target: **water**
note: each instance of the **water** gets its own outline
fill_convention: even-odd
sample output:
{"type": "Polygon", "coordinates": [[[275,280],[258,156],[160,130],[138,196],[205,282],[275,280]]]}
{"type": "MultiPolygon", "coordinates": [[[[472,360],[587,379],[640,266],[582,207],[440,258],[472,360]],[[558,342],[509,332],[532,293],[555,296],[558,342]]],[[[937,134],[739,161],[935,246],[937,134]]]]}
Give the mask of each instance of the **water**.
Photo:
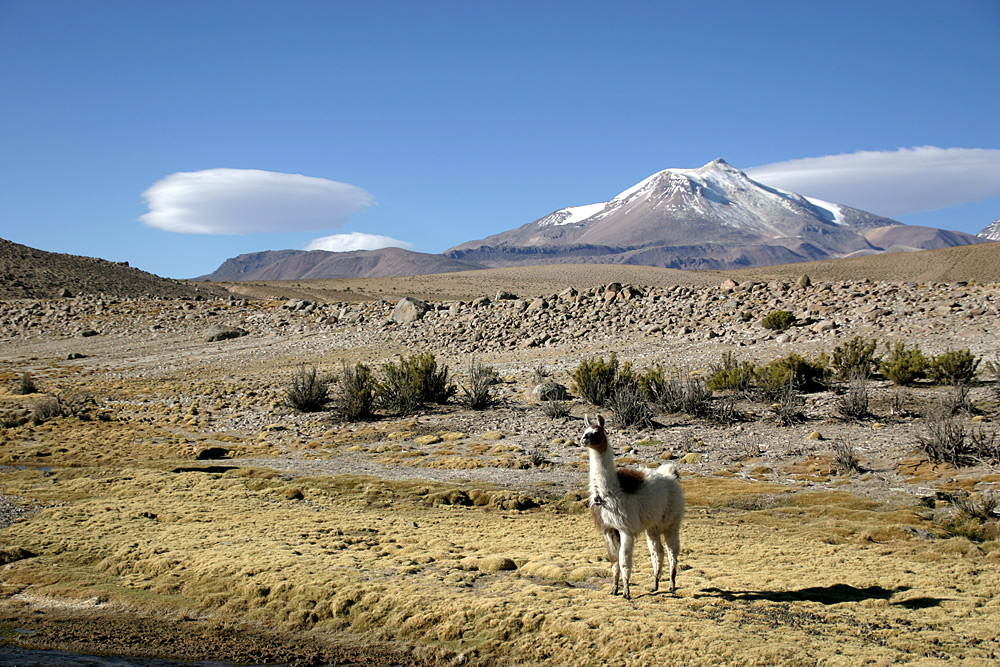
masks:
{"type": "MultiPolygon", "coordinates": [[[[61,651],[47,651],[19,649],[7,646],[0,646],[0,667],[238,667],[232,663],[213,661],[183,662],[167,660],[142,658],[94,656],[61,651]]],[[[264,667],[260,665],[252,667],[264,667]]]]}

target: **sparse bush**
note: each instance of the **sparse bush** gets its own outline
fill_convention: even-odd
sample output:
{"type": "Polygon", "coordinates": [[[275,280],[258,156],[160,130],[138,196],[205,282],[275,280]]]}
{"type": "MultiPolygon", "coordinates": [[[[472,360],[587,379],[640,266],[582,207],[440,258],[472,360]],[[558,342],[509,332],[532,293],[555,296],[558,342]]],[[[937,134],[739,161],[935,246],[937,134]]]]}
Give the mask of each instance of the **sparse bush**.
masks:
{"type": "Polygon", "coordinates": [[[880,371],[887,378],[898,385],[904,386],[911,385],[916,381],[925,377],[928,363],[919,346],[915,345],[911,348],[906,348],[905,343],[899,342],[894,346],[890,346],[887,342],[887,357],[880,362],[880,371]]]}
{"type": "Polygon", "coordinates": [[[797,320],[796,316],[789,311],[783,310],[778,310],[770,313],[763,317],[760,324],[766,329],[778,331],[785,331],[794,324],[797,320]]]}
{"type": "Polygon", "coordinates": [[[870,394],[867,377],[858,370],[850,378],[846,391],[837,397],[836,404],[836,410],[843,419],[850,420],[860,420],[870,416],[870,394]]]}
{"type": "Polygon", "coordinates": [[[88,392],[77,390],[69,390],[60,393],[57,397],[60,412],[62,416],[70,417],[70,416],[87,421],[92,418],[92,412],[97,406],[97,402],[88,392]]]}
{"type": "Polygon", "coordinates": [[[658,409],[666,413],[680,412],[697,417],[706,417],[712,413],[711,401],[713,394],[702,379],[682,370],[676,369],[666,372],[661,365],[646,370],[638,380],[646,395],[658,409]]]}
{"type": "Polygon", "coordinates": [[[897,417],[905,416],[908,412],[906,406],[909,400],[909,393],[904,389],[897,389],[892,395],[890,407],[890,414],[897,417]]]}
{"type": "Polygon", "coordinates": [[[619,374],[619,363],[616,355],[612,353],[610,360],[606,361],[602,358],[585,359],[578,365],[573,375],[574,390],[589,402],[598,407],[603,406],[615,389],[619,374]]]}
{"type": "Polygon", "coordinates": [[[721,364],[712,364],[711,369],[712,373],[707,381],[707,387],[714,391],[729,391],[742,396],[749,396],[752,391],[755,379],[755,365],[748,361],[737,361],[733,352],[724,352],[721,364]]]}
{"type": "Polygon", "coordinates": [[[376,400],[387,412],[398,415],[405,415],[415,413],[421,408],[422,404],[417,388],[406,366],[402,362],[383,364],[381,368],[381,378],[377,381],[376,392],[376,400]]]}
{"type": "Polygon", "coordinates": [[[969,387],[964,383],[959,383],[952,386],[951,390],[941,398],[940,407],[947,415],[956,415],[963,413],[971,415],[976,414],[977,410],[973,404],[969,395],[969,387]]]}
{"type": "Polygon", "coordinates": [[[382,366],[382,380],[378,385],[377,393],[379,401],[391,412],[398,414],[411,414],[427,403],[444,404],[457,393],[457,386],[449,381],[449,371],[446,365],[439,368],[433,354],[428,352],[400,359],[397,363],[387,363],[382,366]]]}
{"type": "Polygon", "coordinates": [[[407,365],[412,376],[420,398],[422,402],[430,402],[442,405],[446,404],[450,398],[457,393],[457,386],[449,380],[449,370],[447,365],[438,366],[433,354],[427,352],[404,359],[400,362],[407,365]]]}
{"type": "Polygon", "coordinates": [[[821,359],[815,360],[808,360],[797,354],[793,353],[784,358],[774,360],[765,365],[756,369],[756,380],[758,389],[764,397],[770,400],[780,400],[790,391],[807,393],[820,390],[824,388],[829,371],[821,359]]]}
{"type": "Polygon", "coordinates": [[[336,412],[344,420],[350,422],[366,420],[373,418],[376,399],[377,382],[373,373],[369,367],[360,362],[351,367],[345,360],[342,364],[341,373],[336,383],[333,401],[336,412]]]}
{"type": "Polygon", "coordinates": [[[545,399],[541,402],[543,412],[549,419],[565,419],[570,413],[569,407],[566,401],[561,400],[554,398],[545,399]]]}
{"type": "Polygon", "coordinates": [[[970,445],[965,427],[945,413],[939,413],[927,419],[924,433],[918,436],[921,447],[932,462],[950,463],[956,467],[973,464],[976,459],[975,453],[970,445]]]}
{"type": "Polygon", "coordinates": [[[927,370],[927,375],[932,381],[950,385],[955,385],[972,381],[975,377],[980,360],[967,349],[961,350],[949,350],[931,359],[927,370]]]}
{"type": "Polygon", "coordinates": [[[832,364],[836,379],[850,379],[856,375],[869,376],[877,371],[881,362],[881,357],[876,354],[878,342],[875,338],[866,343],[860,336],[856,336],[843,344],[834,348],[832,364]]]}
{"type": "Polygon", "coordinates": [[[36,424],[41,424],[49,420],[63,415],[62,408],[58,398],[54,396],[47,396],[36,401],[32,407],[32,421],[36,424]]]}
{"type": "Polygon", "coordinates": [[[494,406],[497,400],[493,393],[493,387],[498,383],[498,377],[494,368],[483,364],[474,359],[470,363],[468,373],[468,383],[462,386],[464,394],[464,403],[472,409],[480,410],[494,406]]]}
{"type": "Polygon", "coordinates": [[[289,407],[302,412],[315,412],[322,411],[329,401],[329,379],[320,376],[315,367],[307,367],[303,364],[299,366],[292,378],[291,383],[285,388],[285,402],[289,407]]]}
{"type": "Polygon", "coordinates": [[[25,372],[21,376],[15,388],[14,394],[25,395],[39,393],[40,389],[30,373],[25,372]]]}
{"type": "Polygon", "coordinates": [[[989,374],[993,377],[993,392],[995,400],[1000,401],[1000,353],[995,358],[984,363],[984,367],[989,374]]]}
{"type": "Polygon", "coordinates": [[[6,429],[15,428],[29,422],[29,415],[24,411],[4,411],[0,413],[0,429],[6,429]]]}
{"type": "Polygon", "coordinates": [[[781,426],[789,426],[806,421],[806,416],[802,409],[804,401],[796,388],[796,386],[790,374],[786,384],[775,398],[776,402],[771,406],[776,423],[781,426]]]}
{"type": "Polygon", "coordinates": [[[833,462],[836,469],[843,474],[847,474],[856,473],[861,471],[859,460],[853,442],[849,439],[842,440],[838,439],[832,443],[833,457],[833,462]]]}
{"type": "Polygon", "coordinates": [[[651,423],[652,415],[648,400],[637,379],[633,376],[617,383],[613,392],[606,402],[607,407],[611,410],[614,415],[616,423],[623,428],[634,426],[641,427],[647,426],[651,423]]]}
{"type": "Polygon", "coordinates": [[[988,521],[1000,515],[1000,495],[985,490],[977,499],[974,495],[967,492],[962,492],[951,495],[949,499],[952,505],[961,515],[980,521],[988,521]]]}

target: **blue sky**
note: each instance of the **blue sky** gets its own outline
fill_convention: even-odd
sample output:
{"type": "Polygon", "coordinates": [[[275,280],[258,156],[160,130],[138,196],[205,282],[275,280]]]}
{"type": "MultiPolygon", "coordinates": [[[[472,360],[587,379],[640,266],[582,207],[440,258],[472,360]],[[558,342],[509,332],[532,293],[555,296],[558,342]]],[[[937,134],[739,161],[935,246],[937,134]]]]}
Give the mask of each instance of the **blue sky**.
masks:
{"type": "Polygon", "coordinates": [[[366,247],[384,236],[428,253],[522,225],[560,208],[607,200],[653,173],[666,168],[696,168],[720,156],[742,170],[765,166],[792,179],[800,193],[863,208],[907,222],[976,233],[1000,215],[1000,3],[996,0],[838,0],[674,2],[408,2],[0,0],[0,237],[40,249],[123,261],[163,276],[182,278],[209,273],[228,257],[266,249],[305,248],[319,238],[337,236],[330,247],[366,247]]]}

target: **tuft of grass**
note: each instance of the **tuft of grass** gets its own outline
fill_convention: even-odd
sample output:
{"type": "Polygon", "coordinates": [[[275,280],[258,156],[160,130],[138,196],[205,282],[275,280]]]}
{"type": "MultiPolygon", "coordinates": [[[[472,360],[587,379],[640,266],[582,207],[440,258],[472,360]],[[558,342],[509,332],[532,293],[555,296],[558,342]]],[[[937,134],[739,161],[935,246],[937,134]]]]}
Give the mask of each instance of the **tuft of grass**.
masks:
{"type": "Polygon", "coordinates": [[[285,404],[294,409],[303,412],[316,412],[324,410],[330,400],[329,393],[330,382],[327,378],[321,377],[315,367],[307,367],[302,363],[293,374],[291,381],[285,390],[285,404]]]}
{"type": "Polygon", "coordinates": [[[548,418],[553,420],[558,419],[563,419],[569,416],[570,412],[569,407],[566,401],[561,400],[554,398],[550,398],[541,402],[543,412],[548,418]]]}

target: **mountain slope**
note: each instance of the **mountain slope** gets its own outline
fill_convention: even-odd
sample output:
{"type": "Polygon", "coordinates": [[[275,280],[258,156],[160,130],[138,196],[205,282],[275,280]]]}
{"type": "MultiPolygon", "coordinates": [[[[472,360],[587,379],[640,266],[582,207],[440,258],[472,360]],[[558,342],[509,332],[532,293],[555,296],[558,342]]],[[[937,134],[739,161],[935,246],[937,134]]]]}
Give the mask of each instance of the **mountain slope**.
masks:
{"type": "Polygon", "coordinates": [[[218,289],[160,277],[122,263],[87,257],[43,251],[9,241],[0,238],[0,298],[55,298],[66,289],[71,295],[88,294],[100,294],[117,297],[139,297],[149,295],[178,298],[187,298],[224,293],[218,289]]]}
{"type": "Polygon", "coordinates": [[[976,236],[991,241],[1000,241],[1000,218],[999,218],[979,232],[976,236]]]}
{"type": "Polygon", "coordinates": [[[486,268],[480,264],[450,258],[437,254],[421,253],[393,247],[374,250],[361,250],[345,252],[282,250],[243,254],[227,260],[214,272],[197,279],[217,281],[320,279],[364,277],[386,277],[454,272],[486,268]]]}
{"type": "MultiPolygon", "coordinates": [[[[810,198],[759,184],[720,158],[698,169],[660,171],[614,197],[609,202],[562,209],[519,228],[455,246],[444,253],[448,256],[495,266],[566,261],[641,264],[678,268],[721,269],[816,260],[880,252],[884,249],[866,238],[866,233],[883,228],[906,227],[899,222],[850,207],[810,198]]],[[[927,242],[931,247],[980,242],[973,237],[950,231],[950,236],[927,242]]],[[[893,243],[901,250],[905,244],[893,243]]]]}

